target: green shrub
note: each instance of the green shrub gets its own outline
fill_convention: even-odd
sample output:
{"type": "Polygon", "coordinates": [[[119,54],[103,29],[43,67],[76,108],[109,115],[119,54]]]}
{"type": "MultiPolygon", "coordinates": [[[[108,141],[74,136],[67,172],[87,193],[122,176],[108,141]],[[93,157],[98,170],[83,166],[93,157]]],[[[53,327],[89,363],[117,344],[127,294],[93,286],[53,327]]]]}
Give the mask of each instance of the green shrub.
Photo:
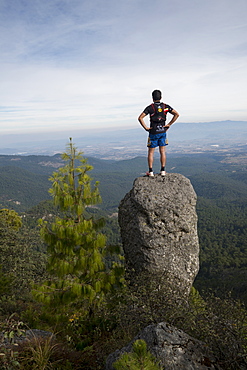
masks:
{"type": "Polygon", "coordinates": [[[158,364],[154,357],[151,353],[147,351],[147,345],[145,341],[143,340],[136,340],[133,344],[133,351],[130,353],[125,353],[122,355],[120,357],[113,365],[113,367],[117,370],[129,370],[127,369],[136,370],[161,370],[161,368],[158,364]]]}

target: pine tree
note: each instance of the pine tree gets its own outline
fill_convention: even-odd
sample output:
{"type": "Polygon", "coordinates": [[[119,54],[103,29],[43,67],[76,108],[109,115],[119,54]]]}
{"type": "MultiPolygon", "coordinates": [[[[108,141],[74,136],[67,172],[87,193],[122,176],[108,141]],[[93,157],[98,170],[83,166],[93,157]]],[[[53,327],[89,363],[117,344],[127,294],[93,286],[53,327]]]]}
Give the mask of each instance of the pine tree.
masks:
{"type": "Polygon", "coordinates": [[[47,245],[48,260],[47,268],[50,278],[41,285],[34,293],[37,299],[52,307],[62,307],[80,301],[85,313],[92,309],[92,305],[97,307],[104,298],[105,294],[120,282],[122,278],[123,268],[121,264],[115,262],[106,269],[105,258],[109,250],[106,246],[106,237],[98,231],[105,224],[103,219],[96,220],[84,217],[85,207],[97,204],[101,201],[97,181],[91,189],[91,177],[87,174],[93,167],[87,164],[87,160],[82,156],[82,152],[78,152],[70,139],[67,151],[61,155],[66,164],[51,176],[52,186],[50,192],[56,205],[61,209],[62,216],[57,218],[50,224],[44,220],[40,220],[41,230],[41,235],[47,245]]]}
{"type": "Polygon", "coordinates": [[[15,211],[7,209],[0,209],[0,235],[2,235],[4,233],[8,232],[9,229],[18,231],[22,224],[21,218],[15,211]]]}
{"type": "Polygon", "coordinates": [[[161,368],[157,363],[157,362],[154,357],[151,353],[147,351],[147,345],[145,341],[143,340],[136,340],[133,344],[133,351],[129,353],[125,353],[113,364],[113,368],[117,370],[129,370],[127,369],[136,370],[161,370],[161,368]]]}

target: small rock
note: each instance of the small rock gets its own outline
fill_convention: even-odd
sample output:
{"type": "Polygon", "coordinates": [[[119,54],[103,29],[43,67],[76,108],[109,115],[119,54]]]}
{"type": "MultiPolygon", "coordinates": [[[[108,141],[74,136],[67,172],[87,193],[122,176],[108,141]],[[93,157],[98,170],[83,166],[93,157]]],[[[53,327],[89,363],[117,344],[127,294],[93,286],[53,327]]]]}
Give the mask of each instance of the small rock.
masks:
{"type": "Polygon", "coordinates": [[[182,331],[164,322],[157,324],[149,325],[141,332],[125,347],[120,350],[118,350],[108,356],[106,363],[106,370],[114,370],[113,364],[124,352],[131,352],[133,343],[138,339],[143,339],[147,344],[148,349],[155,357],[159,362],[162,368],[166,370],[219,370],[221,369],[212,353],[209,350],[204,343],[197,340],[191,337],[182,331]]]}

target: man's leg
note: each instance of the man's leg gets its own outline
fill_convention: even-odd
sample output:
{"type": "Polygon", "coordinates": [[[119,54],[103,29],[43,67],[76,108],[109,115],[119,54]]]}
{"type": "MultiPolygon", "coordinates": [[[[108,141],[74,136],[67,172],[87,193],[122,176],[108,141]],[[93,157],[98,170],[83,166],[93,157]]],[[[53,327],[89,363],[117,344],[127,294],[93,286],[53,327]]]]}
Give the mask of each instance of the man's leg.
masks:
{"type": "Polygon", "coordinates": [[[166,165],[166,155],[165,146],[161,146],[159,147],[160,157],[161,169],[165,167],[166,165]]]}
{"type": "Polygon", "coordinates": [[[148,162],[149,170],[152,169],[153,165],[154,155],[155,148],[148,148],[148,162]]]}

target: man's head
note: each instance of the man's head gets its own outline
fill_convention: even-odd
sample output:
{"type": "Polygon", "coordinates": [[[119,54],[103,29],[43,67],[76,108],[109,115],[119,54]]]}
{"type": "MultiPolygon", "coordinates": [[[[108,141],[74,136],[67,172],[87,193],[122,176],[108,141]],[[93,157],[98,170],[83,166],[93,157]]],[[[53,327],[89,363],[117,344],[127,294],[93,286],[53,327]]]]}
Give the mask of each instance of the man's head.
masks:
{"type": "Polygon", "coordinates": [[[154,90],[152,93],[153,102],[154,101],[160,101],[162,96],[162,94],[160,90],[154,90]]]}

